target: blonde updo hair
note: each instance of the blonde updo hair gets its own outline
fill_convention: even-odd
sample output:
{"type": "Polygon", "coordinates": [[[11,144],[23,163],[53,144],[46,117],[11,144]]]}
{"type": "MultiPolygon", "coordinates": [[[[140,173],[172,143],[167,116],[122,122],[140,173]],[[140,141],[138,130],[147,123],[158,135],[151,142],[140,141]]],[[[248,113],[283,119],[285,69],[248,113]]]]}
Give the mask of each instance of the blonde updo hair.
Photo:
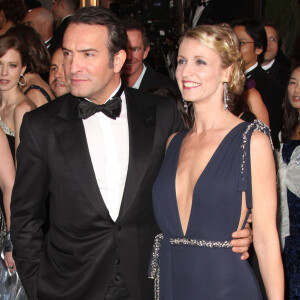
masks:
{"type": "Polygon", "coordinates": [[[232,29],[228,24],[221,24],[217,25],[202,25],[189,30],[183,35],[183,39],[187,38],[191,38],[196,40],[205,46],[217,52],[217,53],[221,59],[222,67],[225,68],[232,66],[230,77],[228,83],[229,95],[232,101],[233,95],[239,95],[243,92],[245,80],[244,71],[243,61],[239,49],[239,41],[235,33],[232,29]]]}

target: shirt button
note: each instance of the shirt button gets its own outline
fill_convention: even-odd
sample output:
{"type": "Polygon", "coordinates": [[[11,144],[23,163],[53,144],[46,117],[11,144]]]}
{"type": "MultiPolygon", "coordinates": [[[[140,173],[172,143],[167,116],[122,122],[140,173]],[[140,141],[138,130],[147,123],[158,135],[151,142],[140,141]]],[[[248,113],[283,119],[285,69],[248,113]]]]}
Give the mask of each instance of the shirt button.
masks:
{"type": "Polygon", "coordinates": [[[120,277],[119,275],[116,275],[114,278],[115,281],[118,282],[119,282],[121,278],[120,277]]]}
{"type": "Polygon", "coordinates": [[[120,265],[120,260],[121,259],[117,258],[115,260],[115,265],[120,265]]]}

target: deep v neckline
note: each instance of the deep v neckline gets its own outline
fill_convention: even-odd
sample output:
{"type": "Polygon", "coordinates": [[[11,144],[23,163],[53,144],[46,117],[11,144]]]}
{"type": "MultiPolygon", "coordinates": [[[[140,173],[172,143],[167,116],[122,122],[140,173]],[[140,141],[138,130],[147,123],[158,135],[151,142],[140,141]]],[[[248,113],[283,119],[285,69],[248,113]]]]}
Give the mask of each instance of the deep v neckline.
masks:
{"type": "Polygon", "coordinates": [[[186,237],[189,231],[191,221],[191,217],[194,204],[194,195],[196,187],[207,170],[208,169],[225,142],[228,138],[240,125],[245,123],[246,122],[241,122],[232,128],[224,137],[221,141],[212,155],[209,160],[205,167],[197,179],[192,192],[192,201],[186,231],[184,234],[182,224],[179,211],[177,195],[176,182],[178,166],[181,150],[182,144],[184,139],[188,133],[189,131],[187,130],[184,135],[180,142],[178,151],[177,156],[175,173],[174,184],[175,200],[175,204],[177,209],[177,213],[180,230],[183,237],[186,237]]]}

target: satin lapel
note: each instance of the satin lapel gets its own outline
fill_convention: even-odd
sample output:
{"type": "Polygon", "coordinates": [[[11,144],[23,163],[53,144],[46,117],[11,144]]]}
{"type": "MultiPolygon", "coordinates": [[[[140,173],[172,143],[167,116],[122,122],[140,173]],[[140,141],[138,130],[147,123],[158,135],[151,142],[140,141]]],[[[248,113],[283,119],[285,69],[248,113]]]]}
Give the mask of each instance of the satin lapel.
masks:
{"type": "Polygon", "coordinates": [[[74,116],[70,118],[63,118],[55,116],[50,116],[49,120],[52,125],[53,130],[57,138],[60,149],[71,171],[70,175],[77,180],[79,186],[81,186],[84,193],[88,199],[92,199],[99,203],[100,213],[105,219],[111,219],[100,192],[95,175],[89,152],[86,137],[82,120],[74,116]]]}
{"type": "Polygon", "coordinates": [[[120,212],[118,220],[122,219],[126,214],[135,201],[146,171],[151,162],[150,159],[154,140],[156,117],[156,109],[154,105],[142,108],[138,105],[138,101],[143,101],[143,99],[135,99],[127,90],[126,97],[128,121],[129,133],[129,162],[127,176],[122,201],[120,212]]]}

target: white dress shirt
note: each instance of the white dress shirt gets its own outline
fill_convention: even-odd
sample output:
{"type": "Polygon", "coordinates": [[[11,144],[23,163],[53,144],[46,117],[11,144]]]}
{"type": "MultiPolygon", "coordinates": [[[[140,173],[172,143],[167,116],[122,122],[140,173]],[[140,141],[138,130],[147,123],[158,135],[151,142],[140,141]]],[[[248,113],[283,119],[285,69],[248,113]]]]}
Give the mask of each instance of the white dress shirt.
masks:
{"type": "Polygon", "coordinates": [[[141,83],[147,68],[144,63],[143,65],[143,69],[140,75],[135,83],[132,87],[132,88],[139,89],[141,83]]]}
{"type": "MultiPolygon", "coordinates": [[[[122,102],[122,106],[120,116],[115,120],[108,117],[101,112],[99,112],[88,118],[83,120],[89,151],[98,185],[105,204],[113,221],[116,221],[119,214],[128,169],[129,155],[129,138],[126,101],[124,91],[121,96],[122,102]]],[[[120,86],[113,92],[109,99],[116,94],[120,86]]]]}

